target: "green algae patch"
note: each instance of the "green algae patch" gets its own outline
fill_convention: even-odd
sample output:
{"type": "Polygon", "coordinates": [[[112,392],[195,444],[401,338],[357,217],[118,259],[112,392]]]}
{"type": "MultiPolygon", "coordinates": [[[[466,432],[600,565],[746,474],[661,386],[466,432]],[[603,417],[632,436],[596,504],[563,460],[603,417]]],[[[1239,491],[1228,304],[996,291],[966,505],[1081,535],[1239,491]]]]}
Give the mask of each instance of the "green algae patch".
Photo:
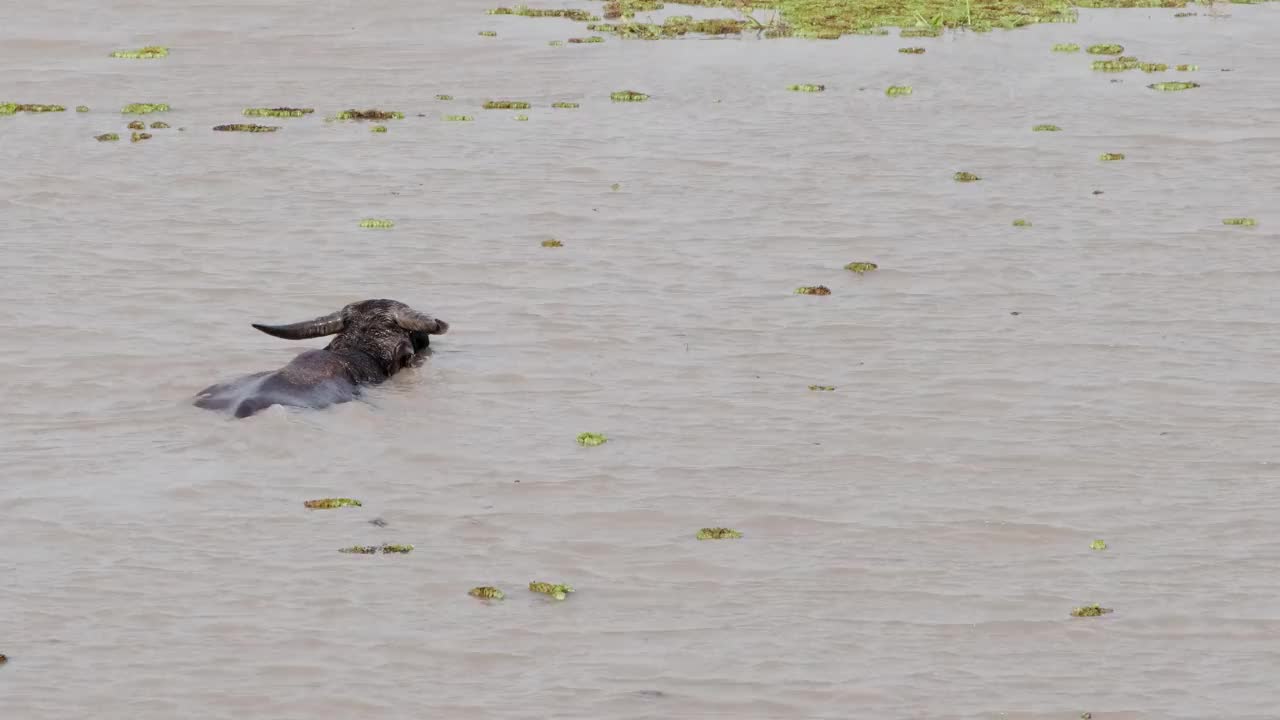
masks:
{"type": "Polygon", "coordinates": [[[739,539],[743,537],[742,533],[731,528],[717,527],[712,528],[702,528],[697,532],[696,537],[699,540],[739,539]]]}
{"type": "Polygon", "coordinates": [[[437,94],[434,98],[438,101],[451,101],[454,99],[452,95],[444,94],[437,94]]]}
{"type": "Polygon", "coordinates": [[[95,136],[95,140],[99,142],[111,142],[118,141],[120,138],[117,133],[106,133],[95,136]]]}
{"type": "Polygon", "coordinates": [[[488,31],[479,31],[477,35],[484,37],[497,37],[497,31],[486,30],[488,31]]]}
{"type": "Polygon", "coordinates": [[[1167,71],[1169,66],[1164,63],[1138,62],[1138,68],[1144,72],[1150,73],[1167,71]]]}
{"type": "Polygon", "coordinates": [[[1093,61],[1092,65],[1092,69],[1096,71],[1111,72],[1122,72],[1139,68],[1143,64],[1138,61],[1136,57],[1122,56],[1115,59],[1093,61]]]}
{"type": "Polygon", "coordinates": [[[820,285],[818,286],[804,286],[797,288],[794,292],[794,294],[803,295],[832,295],[831,290],[825,286],[820,285]]]}
{"type": "Polygon", "coordinates": [[[529,115],[518,114],[513,117],[514,120],[519,121],[529,121],[529,115]]]}
{"type": "Polygon", "coordinates": [[[483,105],[483,109],[505,109],[509,110],[518,109],[528,109],[531,107],[530,103],[521,101],[501,100],[486,101],[483,105]]]}
{"type": "Polygon", "coordinates": [[[63,112],[66,110],[65,106],[49,104],[0,103],[0,115],[12,115],[18,112],[36,113],[59,112],[63,112]]]}
{"type": "Polygon", "coordinates": [[[1160,91],[1172,92],[1186,90],[1201,87],[1198,83],[1192,82],[1170,81],[1151,84],[1146,87],[1160,91]]]}
{"type": "Polygon", "coordinates": [[[1101,539],[1095,539],[1090,545],[1090,549],[1096,551],[1101,551],[1107,549],[1107,545],[1105,541],[1101,539]]]}
{"type": "Polygon", "coordinates": [[[90,108],[88,106],[80,105],[75,107],[75,111],[78,113],[85,113],[90,112],[90,108]]]}
{"type": "Polygon", "coordinates": [[[563,247],[563,242],[555,239],[549,239],[541,242],[541,247],[550,248],[554,248],[563,247]]]}
{"type": "Polygon", "coordinates": [[[468,595],[482,599],[499,600],[504,599],[505,595],[500,589],[490,586],[479,586],[468,591],[468,595]]]}
{"type": "Polygon", "coordinates": [[[942,28],[933,26],[923,26],[919,27],[904,28],[900,31],[899,36],[904,38],[921,37],[939,37],[942,33],[942,28]]]}
{"type": "Polygon", "coordinates": [[[1053,45],[1052,52],[1071,53],[1080,52],[1080,45],[1073,43],[1060,43],[1053,45]]]}
{"type": "Polygon", "coordinates": [[[151,139],[152,137],[151,133],[141,132],[133,132],[131,135],[131,142],[139,142],[151,139]]]}
{"type": "Polygon", "coordinates": [[[139,120],[135,120],[127,123],[127,128],[131,130],[142,130],[146,129],[145,123],[139,120]]]}
{"type": "Polygon", "coordinates": [[[620,190],[622,186],[618,183],[614,183],[610,186],[612,191],[616,192],[620,190]]]}
{"type": "Polygon", "coordinates": [[[910,95],[914,92],[912,86],[889,86],[885,92],[886,96],[901,96],[910,95]]]}
{"type": "Polygon", "coordinates": [[[565,109],[576,109],[580,107],[579,103],[571,102],[556,102],[551,105],[552,108],[565,109]]]}
{"type": "Polygon", "coordinates": [[[579,434],[576,438],[577,443],[584,446],[591,447],[602,445],[608,441],[607,437],[600,433],[584,432],[579,434]]]}
{"type": "Polygon", "coordinates": [[[371,132],[376,133],[386,133],[388,130],[386,126],[382,125],[376,125],[371,128],[371,132]]]}
{"type": "Polygon", "coordinates": [[[274,132],[280,129],[280,126],[269,126],[253,124],[225,124],[212,127],[214,131],[229,132],[262,133],[274,132]]]}
{"type": "Polygon", "coordinates": [[[613,91],[610,97],[613,102],[643,102],[648,100],[650,96],[644,93],[632,90],[613,91]]]}
{"type": "Polygon", "coordinates": [[[1097,604],[1092,604],[1079,607],[1073,608],[1070,614],[1074,617],[1097,617],[1106,614],[1112,613],[1114,609],[1108,608],[1104,608],[1097,604]]]}
{"type": "Polygon", "coordinates": [[[1061,131],[1061,127],[1051,124],[1040,124],[1033,126],[1032,130],[1035,132],[1057,132],[1061,131]]]}
{"type": "Polygon", "coordinates": [[[1015,227],[1031,227],[1032,223],[1025,219],[1019,219],[1012,220],[1012,225],[1015,227]]]}
{"type": "Polygon", "coordinates": [[[158,112],[166,112],[170,110],[170,105],[163,103],[133,103],[123,106],[121,114],[148,114],[158,112]]]}
{"type": "Polygon", "coordinates": [[[552,17],[565,18],[581,22],[589,22],[598,19],[588,11],[577,9],[534,9],[521,5],[513,8],[499,7],[485,12],[491,15],[514,15],[528,17],[552,17]]]}
{"type": "Polygon", "coordinates": [[[959,171],[953,174],[953,180],[957,182],[975,182],[981,180],[981,178],[975,174],[963,171],[959,171]]]}
{"type": "Polygon", "coordinates": [[[1198,71],[1200,66],[1193,64],[1180,64],[1175,66],[1175,70],[1185,72],[1190,71],[1198,71]]]}
{"type": "Polygon", "coordinates": [[[801,92],[816,93],[825,91],[825,85],[817,84],[797,84],[788,86],[788,90],[796,92],[801,92]]]}
{"type": "Polygon", "coordinates": [[[836,390],[836,386],[814,385],[808,385],[808,389],[811,391],[816,391],[831,392],[836,390]]]}
{"type": "Polygon", "coordinates": [[[378,229],[390,229],[396,225],[392,220],[386,219],[380,219],[369,218],[360,220],[359,226],[363,228],[378,229]]]}
{"type": "Polygon", "coordinates": [[[858,274],[862,274],[874,271],[878,269],[878,265],[870,262],[860,262],[851,262],[843,266],[844,269],[858,274]]]}
{"type": "Polygon", "coordinates": [[[922,47],[901,47],[903,48],[898,48],[898,52],[902,54],[913,54],[917,55],[926,53],[926,49],[922,47]]]}
{"type": "Polygon", "coordinates": [[[1124,46],[1117,44],[1098,44],[1087,47],[1086,53],[1100,55],[1121,55],[1124,51],[1124,46]]]}
{"type": "Polygon", "coordinates": [[[469,115],[452,114],[448,115],[445,115],[443,119],[449,122],[469,122],[474,120],[474,116],[469,115]]]}
{"type": "Polygon", "coordinates": [[[603,37],[599,36],[590,36],[586,37],[577,37],[569,38],[567,42],[571,44],[595,44],[602,43],[605,41],[603,37]]]}
{"type": "Polygon", "coordinates": [[[555,584],[537,581],[531,581],[528,587],[533,592],[545,594],[550,596],[557,600],[566,600],[567,594],[575,592],[573,588],[566,584],[555,584]]]}
{"type": "Polygon", "coordinates": [[[1236,217],[1234,218],[1226,218],[1221,222],[1225,225],[1236,226],[1256,226],[1256,221],[1254,218],[1244,217],[1236,217]]]}
{"type": "Polygon", "coordinates": [[[355,109],[349,109],[339,113],[336,117],[337,120],[367,120],[384,121],[394,119],[404,119],[404,113],[397,111],[384,111],[376,109],[359,110],[355,109]]]}
{"type": "Polygon", "coordinates": [[[169,124],[162,121],[155,121],[150,124],[150,129],[167,129],[171,127],[169,124]]]}
{"type": "Polygon", "coordinates": [[[352,546],[339,549],[339,553],[352,554],[405,554],[409,553],[414,549],[414,545],[402,544],[384,544],[377,546],[352,546]]]}
{"type": "Polygon", "coordinates": [[[1125,159],[1125,155],[1122,153],[1104,153],[1100,155],[1100,161],[1119,161],[1125,159]]]}
{"type": "Polygon", "coordinates": [[[264,107],[260,108],[247,108],[243,110],[243,115],[247,117],[275,117],[279,118],[296,117],[300,117],[314,113],[314,108],[301,108],[285,107],[267,108],[264,107]]]}
{"type": "Polygon", "coordinates": [[[122,50],[112,52],[110,56],[114,58],[131,59],[153,59],[167,57],[169,54],[169,48],[162,46],[147,46],[136,50],[122,50]]]}
{"type": "Polygon", "coordinates": [[[311,509],[333,509],[345,507],[362,507],[361,501],[350,498],[324,498],[322,499],[304,501],[304,507],[311,509]]]}

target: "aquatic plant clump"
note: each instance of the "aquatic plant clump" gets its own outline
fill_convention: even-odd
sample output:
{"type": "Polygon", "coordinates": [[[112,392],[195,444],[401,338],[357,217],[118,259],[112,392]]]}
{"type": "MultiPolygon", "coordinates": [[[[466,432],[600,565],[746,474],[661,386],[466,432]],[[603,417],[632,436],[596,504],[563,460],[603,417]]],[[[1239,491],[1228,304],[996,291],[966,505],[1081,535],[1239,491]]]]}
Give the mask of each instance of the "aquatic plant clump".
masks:
{"type": "Polygon", "coordinates": [[[912,86],[889,86],[885,92],[886,96],[901,96],[910,95],[914,92],[912,86]]]}
{"type": "Polygon", "coordinates": [[[115,51],[111,53],[111,57],[115,58],[132,59],[152,59],[166,57],[169,55],[169,48],[161,46],[147,46],[137,50],[127,51],[115,51]]]}
{"type": "Polygon", "coordinates": [[[127,128],[133,130],[144,130],[146,127],[145,123],[139,120],[135,120],[127,123],[127,128]]]}
{"type": "Polygon", "coordinates": [[[214,131],[229,132],[264,133],[277,131],[281,126],[268,126],[253,124],[225,124],[212,127],[214,131]]]}
{"type": "Polygon", "coordinates": [[[1061,131],[1061,127],[1051,124],[1041,124],[1033,126],[1032,130],[1035,132],[1056,132],[1061,131]]]}
{"type": "Polygon", "coordinates": [[[1221,222],[1225,225],[1236,226],[1256,226],[1256,221],[1254,218],[1244,217],[1236,217],[1234,218],[1226,218],[1221,222]]]}
{"type": "Polygon", "coordinates": [[[443,119],[450,122],[469,122],[474,120],[474,116],[468,115],[451,114],[449,115],[445,115],[443,119]]]}
{"type": "Polygon", "coordinates": [[[158,112],[166,112],[170,110],[170,105],[163,103],[133,103],[122,107],[121,114],[148,114],[158,112]]]}
{"type": "Polygon", "coordinates": [[[1200,87],[1199,83],[1190,82],[1170,81],[1151,84],[1146,87],[1156,90],[1169,92],[1186,90],[1200,87]]]}
{"type": "Polygon", "coordinates": [[[858,274],[862,274],[874,271],[878,269],[878,265],[870,262],[850,262],[844,266],[844,269],[858,274]]]}
{"type": "Polygon", "coordinates": [[[384,544],[377,546],[353,546],[339,549],[339,553],[354,554],[405,554],[409,553],[414,549],[414,545],[400,544],[384,544]]]}
{"type": "Polygon", "coordinates": [[[579,37],[569,38],[567,42],[571,44],[593,44],[602,43],[605,41],[603,37],[599,36],[590,36],[586,37],[579,37]]]}
{"type": "Polygon", "coordinates": [[[267,108],[247,108],[243,110],[243,115],[250,117],[277,117],[281,118],[290,117],[300,117],[314,113],[314,108],[299,108],[285,107],[267,108]]]}
{"type": "Polygon", "coordinates": [[[1018,227],[1031,227],[1032,223],[1025,219],[1015,219],[1012,223],[1013,226],[1018,227]]]}
{"type": "Polygon", "coordinates": [[[529,115],[518,114],[513,117],[514,120],[519,121],[529,121],[529,115]]]}
{"type": "Polygon", "coordinates": [[[1092,62],[1092,69],[1096,71],[1111,72],[1122,72],[1139,68],[1141,64],[1136,57],[1122,56],[1112,60],[1100,60],[1092,62]]]}
{"type": "Polygon", "coordinates": [[[362,219],[358,225],[363,228],[380,229],[388,229],[393,228],[395,224],[392,220],[384,219],[362,219]]]}
{"type": "Polygon", "coordinates": [[[1125,159],[1125,155],[1122,153],[1104,153],[1100,156],[1100,160],[1105,161],[1119,161],[1125,159]]]}
{"type": "Polygon", "coordinates": [[[953,174],[953,179],[957,182],[975,182],[981,180],[981,178],[975,174],[968,172],[960,171],[953,174]]]}
{"type": "Polygon", "coordinates": [[[942,32],[942,27],[926,26],[918,27],[905,28],[900,31],[899,36],[904,38],[921,37],[939,37],[942,32]]]}
{"type": "Polygon", "coordinates": [[[477,35],[484,37],[496,37],[498,32],[489,30],[490,31],[479,31],[477,35]]]}
{"type": "Polygon", "coordinates": [[[1080,45],[1073,43],[1059,43],[1052,46],[1052,51],[1055,52],[1072,53],[1080,51],[1080,45]]]}
{"type": "Polygon", "coordinates": [[[304,501],[304,507],[311,509],[333,509],[345,507],[362,507],[361,501],[350,498],[324,498],[322,499],[304,501]]]}
{"type": "Polygon", "coordinates": [[[1071,612],[1071,616],[1076,617],[1095,617],[1107,614],[1112,613],[1114,609],[1108,608],[1104,608],[1097,604],[1093,604],[1084,606],[1073,608],[1071,612]]]}
{"type": "Polygon", "coordinates": [[[76,106],[75,111],[78,113],[85,113],[90,112],[90,108],[84,105],[76,106]]]}
{"type": "Polygon", "coordinates": [[[904,54],[924,54],[926,51],[926,49],[922,47],[901,47],[903,48],[898,48],[898,52],[904,54]]]}
{"type": "Polygon", "coordinates": [[[386,133],[388,130],[386,126],[382,125],[376,125],[371,128],[371,132],[376,133],[386,133]]]}
{"type": "Polygon", "coordinates": [[[557,600],[565,600],[568,593],[575,592],[571,586],[564,584],[554,584],[537,581],[531,581],[528,586],[531,591],[549,595],[557,600]]]}
{"type": "Polygon", "coordinates": [[[169,124],[162,121],[155,121],[150,124],[150,129],[167,129],[171,127],[169,124]]]}
{"type": "Polygon", "coordinates": [[[468,593],[471,596],[484,599],[501,600],[505,597],[504,593],[498,588],[489,586],[480,586],[471,589],[468,593]]]}
{"type": "Polygon", "coordinates": [[[131,135],[131,142],[135,142],[134,143],[147,140],[152,138],[152,135],[150,133],[140,132],[133,132],[131,135]]]}
{"type": "Polygon", "coordinates": [[[830,392],[836,390],[836,386],[814,385],[808,385],[808,389],[811,391],[819,391],[830,392]]]}
{"type": "Polygon", "coordinates": [[[554,102],[551,106],[552,108],[563,109],[576,109],[580,107],[579,103],[571,102],[554,102]]]}
{"type": "Polygon", "coordinates": [[[496,15],[515,15],[529,17],[554,17],[565,18],[581,22],[590,22],[598,19],[588,11],[577,9],[533,9],[522,5],[514,8],[500,7],[486,11],[487,14],[496,15]]]}
{"type": "Polygon", "coordinates": [[[1121,55],[1124,51],[1124,47],[1117,44],[1098,44],[1087,47],[1086,53],[1100,55],[1121,55]]]}
{"type": "Polygon", "coordinates": [[[648,100],[650,96],[644,93],[632,90],[613,91],[610,97],[613,102],[643,102],[648,100]]]}
{"type": "Polygon", "coordinates": [[[696,537],[699,540],[738,539],[743,537],[742,533],[731,528],[717,527],[712,528],[702,528],[697,532],[696,537]]]}
{"type": "Polygon", "coordinates": [[[1174,68],[1178,71],[1186,72],[1187,71],[1198,71],[1200,66],[1193,64],[1179,64],[1174,68]]]}
{"type": "Polygon", "coordinates": [[[794,294],[805,295],[831,295],[831,290],[825,286],[820,285],[818,286],[804,286],[797,288],[794,292],[794,294]]]}
{"type": "Polygon", "coordinates": [[[541,242],[541,246],[547,248],[554,248],[563,247],[563,243],[561,241],[554,239],[549,239],[541,242]]]}
{"type": "Polygon", "coordinates": [[[1168,65],[1164,63],[1138,62],[1138,68],[1144,72],[1150,73],[1159,72],[1163,72],[1168,70],[1168,65]]]}
{"type": "Polygon", "coordinates": [[[499,100],[486,101],[483,105],[483,109],[528,109],[531,107],[530,103],[521,101],[499,100]]]}
{"type": "Polygon", "coordinates": [[[18,112],[38,113],[55,112],[63,112],[67,109],[62,105],[46,104],[0,103],[0,115],[12,115],[18,112]]]}
{"type": "Polygon", "coordinates": [[[371,120],[382,121],[394,119],[404,119],[404,113],[397,111],[384,111],[376,109],[361,110],[353,109],[349,109],[339,113],[335,118],[339,120],[371,120]]]}
{"type": "Polygon", "coordinates": [[[444,94],[437,94],[434,98],[438,101],[451,101],[454,99],[452,95],[444,94]]]}
{"type": "Polygon", "coordinates": [[[1101,539],[1096,539],[1090,544],[1090,549],[1096,551],[1101,551],[1107,549],[1107,545],[1105,541],[1101,539]]]}
{"type": "Polygon", "coordinates": [[[607,437],[603,434],[590,432],[584,432],[579,434],[576,438],[577,443],[583,446],[592,447],[602,445],[608,441],[607,437]]]}
{"type": "Polygon", "coordinates": [[[105,133],[94,137],[99,142],[107,142],[118,141],[120,138],[117,133],[105,133]]]}
{"type": "Polygon", "coordinates": [[[817,84],[797,84],[788,86],[788,90],[798,92],[806,92],[813,93],[825,91],[825,85],[817,84]]]}

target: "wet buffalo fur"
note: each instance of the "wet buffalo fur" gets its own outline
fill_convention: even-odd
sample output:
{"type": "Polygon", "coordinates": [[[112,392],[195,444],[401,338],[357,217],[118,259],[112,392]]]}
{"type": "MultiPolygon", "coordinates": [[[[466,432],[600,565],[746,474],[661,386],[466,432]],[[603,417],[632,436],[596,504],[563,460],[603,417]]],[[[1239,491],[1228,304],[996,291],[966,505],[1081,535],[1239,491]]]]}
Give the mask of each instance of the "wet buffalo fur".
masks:
{"type": "Polygon", "coordinates": [[[253,325],[257,330],[286,339],[302,339],[335,335],[325,348],[304,351],[281,369],[252,374],[232,381],[211,386],[198,393],[194,403],[197,407],[231,412],[238,418],[244,418],[275,404],[317,409],[352,400],[358,396],[362,386],[382,383],[402,369],[422,364],[428,351],[430,335],[447,333],[448,324],[393,300],[377,299],[353,303],[330,315],[290,325],[253,325]]]}

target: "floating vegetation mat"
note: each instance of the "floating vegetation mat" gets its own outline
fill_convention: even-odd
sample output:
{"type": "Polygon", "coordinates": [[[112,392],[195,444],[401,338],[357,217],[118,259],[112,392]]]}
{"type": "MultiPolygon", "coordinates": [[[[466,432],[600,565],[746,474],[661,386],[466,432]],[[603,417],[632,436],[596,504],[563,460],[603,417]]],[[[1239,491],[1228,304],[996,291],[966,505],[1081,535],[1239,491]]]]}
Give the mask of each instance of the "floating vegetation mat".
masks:
{"type": "Polygon", "coordinates": [[[1033,126],[1032,130],[1036,132],[1057,132],[1061,131],[1061,127],[1051,124],[1041,124],[1033,126]]]}
{"type": "Polygon", "coordinates": [[[1190,82],[1170,81],[1168,82],[1161,82],[1148,85],[1148,88],[1161,91],[1181,91],[1200,87],[1199,83],[1190,82]]]}
{"type": "Polygon", "coordinates": [[[836,390],[836,386],[816,385],[808,385],[808,389],[811,391],[819,391],[830,392],[836,390]]]}
{"type": "Polygon", "coordinates": [[[438,101],[451,101],[454,99],[452,95],[444,94],[437,94],[434,98],[438,101]]]}
{"type": "Polygon", "coordinates": [[[953,179],[957,182],[975,182],[981,180],[981,178],[975,174],[968,172],[960,171],[953,174],[953,179]]]}
{"type": "Polygon", "coordinates": [[[1199,66],[1194,64],[1178,64],[1175,69],[1178,71],[1199,71],[1199,66]]]}
{"type": "Polygon", "coordinates": [[[110,56],[114,58],[135,59],[152,59],[166,57],[169,55],[169,48],[161,46],[147,46],[136,50],[124,50],[112,52],[110,56]]]}
{"type": "Polygon", "coordinates": [[[899,36],[904,38],[921,37],[939,37],[942,32],[942,28],[933,26],[925,26],[923,27],[918,27],[904,28],[900,31],[899,36]]]}
{"type": "Polygon", "coordinates": [[[1125,159],[1125,155],[1122,153],[1104,153],[1100,155],[1100,160],[1105,161],[1119,161],[1125,159]]]}
{"type": "Polygon", "coordinates": [[[1095,617],[1107,614],[1112,613],[1114,609],[1101,607],[1097,603],[1085,606],[1073,608],[1070,613],[1074,617],[1095,617]]]}
{"type": "Polygon", "coordinates": [[[1164,63],[1138,62],[1138,68],[1144,72],[1150,73],[1159,72],[1163,72],[1168,70],[1168,65],[1164,63]]]}
{"type": "Polygon", "coordinates": [[[825,91],[825,85],[817,84],[796,84],[788,86],[788,90],[798,92],[806,92],[813,93],[825,91]]]}
{"type": "Polygon", "coordinates": [[[143,130],[147,127],[144,122],[139,120],[135,120],[127,123],[127,128],[133,130],[143,130]]]}
{"type": "Polygon", "coordinates": [[[373,120],[382,121],[394,119],[402,119],[406,116],[401,112],[395,111],[384,111],[376,109],[361,110],[349,109],[339,113],[336,117],[337,120],[373,120]]]}
{"type": "Polygon", "coordinates": [[[150,133],[142,132],[133,132],[131,135],[131,142],[135,142],[134,143],[151,139],[152,135],[150,133]]]}
{"type": "Polygon", "coordinates": [[[371,132],[376,133],[387,133],[387,127],[382,125],[376,125],[371,128],[371,132]]]}
{"type": "Polygon", "coordinates": [[[171,127],[169,124],[162,121],[155,121],[150,124],[150,129],[167,129],[171,127]]]}
{"type": "Polygon", "coordinates": [[[534,9],[521,5],[513,8],[501,7],[486,11],[489,15],[515,15],[529,17],[554,17],[565,18],[582,22],[591,22],[599,19],[588,11],[576,9],[534,9]]]}
{"type": "Polygon", "coordinates": [[[898,48],[898,52],[904,54],[924,54],[926,51],[926,49],[922,47],[901,47],[903,48],[898,48]]]}
{"type": "Polygon", "coordinates": [[[498,32],[489,30],[487,31],[479,31],[477,35],[484,37],[496,37],[498,32]]]}
{"type": "Polygon", "coordinates": [[[912,86],[889,86],[884,93],[888,96],[899,96],[910,95],[914,92],[912,86]]]}
{"type": "Polygon", "coordinates": [[[358,500],[350,498],[326,498],[322,499],[304,501],[304,507],[311,509],[332,509],[346,507],[361,507],[362,503],[358,500]]]}
{"type": "Polygon", "coordinates": [[[552,108],[565,109],[576,109],[580,107],[579,103],[571,102],[556,102],[551,105],[552,108]]]}
{"type": "Polygon", "coordinates": [[[1226,218],[1221,222],[1225,225],[1238,226],[1256,226],[1256,221],[1254,218],[1244,217],[1236,217],[1234,218],[1226,218]]]}
{"type": "Polygon", "coordinates": [[[554,584],[536,581],[531,581],[528,586],[531,591],[549,595],[557,600],[565,600],[568,593],[575,592],[571,586],[564,584],[554,584]]]}
{"type": "Polygon", "coordinates": [[[360,220],[359,226],[363,228],[382,229],[388,229],[393,228],[395,224],[392,220],[384,219],[377,219],[369,218],[360,220]]]}
{"type": "Polygon", "coordinates": [[[648,100],[650,96],[641,92],[630,90],[613,91],[610,97],[613,102],[643,102],[648,100]]]}
{"type": "Polygon", "coordinates": [[[878,269],[878,265],[870,262],[851,262],[843,266],[844,269],[858,274],[862,274],[874,271],[878,269]]]}
{"type": "Polygon", "coordinates": [[[474,116],[469,115],[452,114],[448,115],[445,115],[443,119],[450,122],[469,122],[474,120],[474,116]]]}
{"type": "Polygon", "coordinates": [[[274,132],[281,128],[278,126],[268,126],[253,124],[225,124],[212,127],[214,131],[231,132],[261,133],[274,132]]]}
{"type": "Polygon", "coordinates": [[[613,183],[610,187],[612,191],[616,192],[620,190],[622,188],[621,187],[620,183],[613,183]]]}
{"type": "Polygon", "coordinates": [[[109,142],[118,141],[120,138],[117,133],[106,133],[95,136],[95,139],[99,142],[109,142]]]}
{"type": "Polygon", "coordinates": [[[578,444],[589,447],[602,445],[608,441],[607,437],[603,434],[590,432],[582,432],[576,438],[578,444]]]}
{"type": "Polygon", "coordinates": [[[1031,227],[1032,223],[1025,219],[1016,219],[1012,221],[1012,225],[1016,227],[1031,227]]]}
{"type": "Polygon", "coordinates": [[[1124,47],[1118,44],[1098,44],[1087,47],[1086,52],[1090,54],[1103,55],[1121,55],[1124,51],[1124,47]]]}
{"type": "Polygon", "coordinates": [[[64,112],[66,108],[60,105],[32,104],[6,103],[0,103],[0,115],[12,115],[18,112],[40,113],[53,112],[64,112]]]}
{"type": "Polygon", "coordinates": [[[1060,43],[1053,45],[1052,50],[1054,52],[1072,53],[1079,52],[1080,46],[1074,43],[1060,43]]]}
{"type": "Polygon", "coordinates": [[[75,107],[75,111],[78,113],[85,113],[90,112],[90,108],[88,106],[80,105],[75,107]]]}
{"type": "Polygon", "coordinates": [[[166,112],[170,110],[170,105],[163,103],[133,103],[122,107],[121,114],[148,114],[158,112],[166,112]]]}
{"type": "Polygon", "coordinates": [[[498,588],[489,586],[480,586],[471,589],[468,593],[471,596],[484,599],[501,600],[505,597],[504,593],[498,588]]]}
{"type": "Polygon", "coordinates": [[[1107,549],[1107,545],[1105,541],[1101,539],[1096,539],[1090,544],[1090,549],[1096,551],[1101,551],[1107,549]]]}
{"type": "Polygon", "coordinates": [[[825,286],[820,285],[818,286],[804,286],[797,288],[794,292],[794,294],[807,295],[831,295],[831,290],[825,286]]]}
{"type": "Polygon", "coordinates": [[[590,36],[586,37],[579,37],[569,38],[567,42],[571,44],[591,44],[602,43],[604,42],[604,38],[600,36],[590,36]]]}
{"type": "Polygon", "coordinates": [[[1139,68],[1141,64],[1136,57],[1128,56],[1122,56],[1115,59],[1109,60],[1101,60],[1093,61],[1092,65],[1092,69],[1096,71],[1113,72],[1121,72],[1139,68]]]}
{"type": "Polygon", "coordinates": [[[549,239],[541,242],[541,246],[547,248],[554,248],[563,247],[563,243],[561,241],[554,239],[549,239]]]}
{"type": "Polygon", "coordinates": [[[530,103],[521,101],[501,100],[486,101],[483,105],[483,109],[528,109],[531,107],[530,103]]]}
{"type": "Polygon", "coordinates": [[[514,120],[519,121],[529,121],[529,115],[518,114],[513,117],[514,120]]]}
{"type": "Polygon", "coordinates": [[[697,540],[738,539],[742,537],[742,533],[731,528],[717,527],[712,528],[702,528],[696,533],[697,540]]]}
{"type": "Polygon", "coordinates": [[[276,117],[280,118],[293,117],[300,117],[314,113],[314,108],[309,108],[275,107],[277,108],[247,108],[243,110],[243,115],[250,117],[276,117]]]}
{"type": "Polygon", "coordinates": [[[728,19],[713,19],[695,20],[690,15],[667,17],[662,24],[641,23],[631,22],[589,24],[587,30],[611,33],[623,38],[652,40],[679,37],[689,34],[723,35],[740,34],[749,27],[747,21],[728,19]]]}
{"type": "Polygon", "coordinates": [[[339,549],[339,553],[354,554],[406,554],[410,552],[414,549],[414,545],[400,544],[384,544],[377,546],[353,546],[339,549]]]}

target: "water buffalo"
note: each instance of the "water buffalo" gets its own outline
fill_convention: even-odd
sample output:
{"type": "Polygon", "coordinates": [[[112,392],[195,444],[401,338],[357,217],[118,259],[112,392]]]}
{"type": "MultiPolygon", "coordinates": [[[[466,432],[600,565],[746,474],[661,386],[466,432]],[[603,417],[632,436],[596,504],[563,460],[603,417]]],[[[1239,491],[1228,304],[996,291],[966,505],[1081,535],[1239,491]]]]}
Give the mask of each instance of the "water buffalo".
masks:
{"type": "Polygon", "coordinates": [[[281,369],[252,374],[230,382],[213,385],[198,393],[194,404],[201,408],[233,411],[237,418],[247,417],[274,404],[313,408],[349,401],[358,396],[361,386],[382,383],[403,368],[420,364],[429,345],[429,335],[447,333],[448,323],[415,310],[397,300],[373,299],[349,304],[337,312],[312,320],[286,325],[253,324],[254,328],[273,336],[293,340],[336,335],[325,348],[303,351],[281,369]]]}

